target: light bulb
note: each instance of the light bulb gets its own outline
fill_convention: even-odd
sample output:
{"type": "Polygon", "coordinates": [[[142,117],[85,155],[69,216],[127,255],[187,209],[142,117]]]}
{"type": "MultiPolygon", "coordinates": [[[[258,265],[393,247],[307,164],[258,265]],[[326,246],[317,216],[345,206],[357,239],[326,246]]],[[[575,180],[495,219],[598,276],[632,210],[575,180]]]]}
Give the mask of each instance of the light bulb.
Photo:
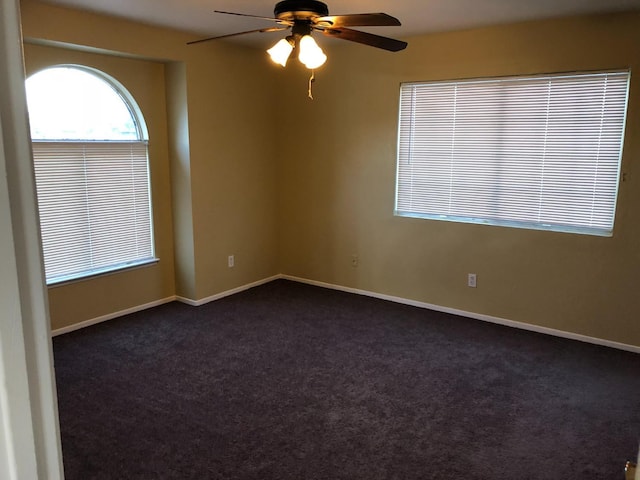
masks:
{"type": "Polygon", "coordinates": [[[328,58],[310,35],[304,35],[299,42],[299,60],[309,69],[314,69],[323,65],[328,58]]]}
{"type": "Polygon", "coordinates": [[[285,67],[288,59],[294,47],[287,39],[282,39],[274,45],[271,49],[267,50],[267,52],[270,56],[272,61],[285,67]]]}

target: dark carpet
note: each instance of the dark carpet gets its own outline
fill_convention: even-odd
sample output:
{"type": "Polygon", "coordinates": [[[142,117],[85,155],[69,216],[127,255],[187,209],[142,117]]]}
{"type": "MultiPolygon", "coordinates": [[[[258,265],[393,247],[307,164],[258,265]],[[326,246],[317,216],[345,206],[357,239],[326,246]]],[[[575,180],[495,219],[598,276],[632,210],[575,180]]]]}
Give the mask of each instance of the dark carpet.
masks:
{"type": "Polygon", "coordinates": [[[370,298],[279,280],[198,308],[172,303],[54,338],[54,349],[66,480],[111,479],[367,479],[606,479],[624,479],[624,461],[636,458],[640,433],[640,355],[528,332],[370,298]]]}

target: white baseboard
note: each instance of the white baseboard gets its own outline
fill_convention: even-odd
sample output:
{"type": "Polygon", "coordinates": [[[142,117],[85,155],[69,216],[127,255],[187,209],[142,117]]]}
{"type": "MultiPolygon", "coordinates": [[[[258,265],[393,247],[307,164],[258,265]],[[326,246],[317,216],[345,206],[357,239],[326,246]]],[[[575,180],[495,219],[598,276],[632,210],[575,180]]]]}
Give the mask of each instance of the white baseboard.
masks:
{"type": "Polygon", "coordinates": [[[249,289],[258,286],[265,284],[278,279],[283,278],[282,275],[276,275],[229,290],[199,300],[195,300],[179,296],[175,297],[177,301],[193,306],[200,306],[220,299],[249,289]]]}
{"type": "Polygon", "coordinates": [[[193,306],[199,306],[249,289],[281,278],[281,275],[276,275],[248,284],[199,300],[193,300],[185,297],[177,296],[173,296],[152,302],[87,320],[65,327],[54,330],[51,333],[52,337],[60,335],[116,318],[132,313],[144,310],[174,301],[178,301],[193,306]]]}
{"type": "Polygon", "coordinates": [[[52,336],[56,336],[132,313],[140,311],[177,300],[188,305],[197,307],[278,279],[284,279],[311,285],[380,299],[402,304],[466,317],[487,322],[554,336],[608,347],[640,354],[640,346],[631,345],[565,331],[525,323],[456,309],[374,292],[347,287],[283,274],[279,274],[198,300],[177,296],[170,297],[85,321],[52,331],[52,336]]]}
{"type": "Polygon", "coordinates": [[[398,303],[466,317],[487,322],[554,336],[613,348],[640,354],[640,346],[631,345],[550,328],[525,323],[446,307],[378,293],[306,279],[287,275],[279,275],[280,278],[307,284],[380,299],[398,303]]]}
{"type": "Polygon", "coordinates": [[[54,330],[50,333],[54,336],[60,335],[93,325],[119,317],[168,303],[176,300],[176,296],[172,296],[166,298],[120,311],[109,314],[91,319],[65,327],[54,330]]]}

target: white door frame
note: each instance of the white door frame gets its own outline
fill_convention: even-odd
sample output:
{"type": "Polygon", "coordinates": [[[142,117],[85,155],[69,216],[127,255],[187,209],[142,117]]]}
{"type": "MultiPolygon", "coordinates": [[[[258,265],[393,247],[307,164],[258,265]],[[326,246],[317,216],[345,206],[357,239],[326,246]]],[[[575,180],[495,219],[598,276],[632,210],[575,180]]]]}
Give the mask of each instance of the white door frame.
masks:
{"type": "Polygon", "coordinates": [[[17,0],[0,0],[0,478],[10,480],[60,480],[64,477],[62,463],[47,297],[42,259],[33,167],[28,127],[24,86],[24,70],[19,5],[17,0]]]}

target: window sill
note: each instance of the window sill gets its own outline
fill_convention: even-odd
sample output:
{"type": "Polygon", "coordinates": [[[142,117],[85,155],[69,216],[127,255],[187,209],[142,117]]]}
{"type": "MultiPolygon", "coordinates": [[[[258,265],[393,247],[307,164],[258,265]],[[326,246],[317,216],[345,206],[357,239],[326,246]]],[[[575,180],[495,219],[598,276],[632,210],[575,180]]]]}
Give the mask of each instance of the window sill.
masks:
{"type": "Polygon", "coordinates": [[[89,273],[85,273],[77,275],[71,275],[61,278],[49,281],[47,283],[47,288],[55,288],[101,277],[123,273],[129,271],[152,266],[160,262],[160,258],[152,258],[124,265],[115,266],[93,271],[89,273]]]}
{"type": "Polygon", "coordinates": [[[480,218],[426,214],[401,211],[395,210],[394,215],[398,217],[423,219],[467,224],[471,224],[492,226],[552,232],[571,234],[587,235],[608,238],[613,237],[613,231],[608,229],[601,228],[573,226],[541,223],[524,222],[500,220],[480,218]]]}

